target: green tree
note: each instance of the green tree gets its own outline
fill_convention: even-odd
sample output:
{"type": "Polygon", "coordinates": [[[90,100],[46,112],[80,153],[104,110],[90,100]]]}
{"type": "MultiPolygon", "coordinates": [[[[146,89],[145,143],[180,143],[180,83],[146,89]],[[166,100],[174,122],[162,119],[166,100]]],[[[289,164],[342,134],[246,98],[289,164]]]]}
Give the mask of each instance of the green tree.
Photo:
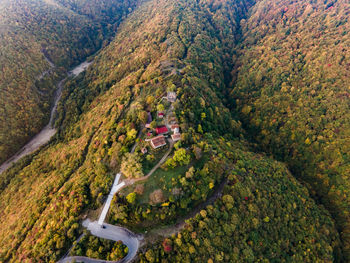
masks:
{"type": "Polygon", "coordinates": [[[126,200],[131,204],[135,203],[136,199],[136,195],[137,196],[135,192],[132,192],[130,193],[126,196],[126,200]]]}
{"type": "Polygon", "coordinates": [[[145,124],[147,122],[148,116],[147,112],[145,111],[140,111],[138,114],[138,119],[140,123],[145,124]]]}
{"type": "Polygon", "coordinates": [[[157,127],[157,122],[153,120],[150,124],[150,126],[153,130],[154,129],[157,127]]]}
{"type": "Polygon", "coordinates": [[[145,254],[146,259],[150,262],[152,263],[155,262],[155,254],[153,250],[151,249],[149,249],[145,254]]]}
{"type": "Polygon", "coordinates": [[[203,130],[201,124],[198,124],[198,126],[197,131],[202,134],[203,134],[203,130]]]}
{"type": "Polygon", "coordinates": [[[136,153],[126,153],[122,161],[121,166],[121,171],[123,175],[129,178],[139,178],[144,176],[142,169],[142,164],[141,164],[139,155],[136,153]]]}
{"type": "Polygon", "coordinates": [[[191,156],[187,153],[186,149],[182,148],[179,148],[179,149],[175,151],[173,158],[174,161],[180,165],[186,165],[190,163],[191,156]]]}
{"type": "Polygon", "coordinates": [[[134,129],[130,129],[132,130],[128,130],[127,134],[127,138],[130,140],[131,140],[135,139],[137,135],[137,131],[134,129]]]}
{"type": "Polygon", "coordinates": [[[157,106],[157,110],[158,112],[162,112],[166,109],[165,108],[163,104],[158,104],[157,106]]]}

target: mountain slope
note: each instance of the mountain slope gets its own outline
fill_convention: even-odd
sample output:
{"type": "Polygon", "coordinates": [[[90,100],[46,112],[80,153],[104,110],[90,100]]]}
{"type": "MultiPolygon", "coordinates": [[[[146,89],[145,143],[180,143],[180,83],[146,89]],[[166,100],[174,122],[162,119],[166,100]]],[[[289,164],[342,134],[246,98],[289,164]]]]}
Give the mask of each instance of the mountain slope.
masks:
{"type": "MultiPolygon", "coordinates": [[[[4,177],[13,178],[0,193],[0,224],[0,260],[8,262],[55,262],[64,254],[81,233],[81,221],[89,211],[100,207],[125,156],[137,141],[136,150],[144,174],[159,160],[162,150],[154,151],[144,139],[147,133],[143,128],[147,120],[147,111],[151,112],[160,126],[164,121],[156,117],[160,104],[170,110],[171,106],[161,99],[169,91],[175,91],[178,99],[171,105],[181,130],[181,141],[173,147],[170,157],[154,176],[143,182],[144,192],[137,190],[135,201],[120,194],[115,198],[108,220],[143,230],[149,230],[174,222],[177,218],[189,215],[211,198],[218,200],[190,220],[180,234],[156,245],[154,251],[140,255],[140,261],[154,262],[159,257],[170,261],[182,256],[180,260],[233,261],[238,258],[250,262],[256,260],[308,262],[341,260],[339,237],[332,218],[326,210],[311,199],[307,189],[293,178],[285,166],[261,154],[253,153],[253,149],[246,139],[240,121],[234,118],[225,104],[230,99],[225,94],[229,78],[227,74],[233,63],[234,48],[241,35],[240,19],[248,18],[255,6],[253,1],[231,1],[153,0],[143,2],[121,25],[114,40],[97,55],[91,68],[77,79],[69,80],[62,95],[57,122],[60,128],[55,140],[35,155],[29,157],[5,173],[4,177]],[[163,195],[159,202],[152,202],[151,194],[160,189],[163,195]],[[141,155],[142,146],[148,148],[149,154],[141,155]],[[215,191],[219,191],[223,185],[223,196],[215,196],[215,191]],[[209,227],[216,231],[206,231],[209,227]]],[[[136,185],[124,190],[136,193],[136,185]]]]}
{"type": "MultiPolygon", "coordinates": [[[[140,254],[140,262],[155,262],[159,261],[172,262],[310,262],[333,262],[337,260],[339,240],[333,238],[337,236],[333,223],[325,209],[318,208],[305,189],[293,178],[282,164],[262,156],[242,150],[238,150],[239,146],[235,144],[235,149],[227,146],[227,141],[222,141],[220,147],[225,147],[225,153],[231,157],[223,160],[232,167],[222,194],[214,203],[202,208],[190,219],[185,221],[184,229],[180,232],[167,238],[162,238],[155,244],[149,244],[140,254]]],[[[196,180],[204,180],[201,178],[192,178],[196,180]]]]}
{"type": "Polygon", "coordinates": [[[65,6],[58,1],[32,0],[28,1],[18,0],[12,1],[0,0],[0,70],[1,74],[0,83],[0,163],[7,159],[44,126],[49,118],[48,114],[53,93],[55,89],[54,83],[59,73],[80,61],[97,50],[110,33],[115,30],[115,23],[121,20],[135,4],[131,1],[104,1],[92,2],[87,5],[82,1],[76,1],[73,10],[69,5],[65,6]],[[45,55],[59,67],[54,74],[41,74],[51,68],[44,56],[45,55]]]}
{"type": "Polygon", "coordinates": [[[350,151],[350,115],[349,92],[350,40],[348,32],[350,28],[349,16],[350,8],[348,1],[285,1],[260,1],[251,9],[250,18],[242,22],[244,38],[238,52],[232,90],[233,106],[250,132],[265,151],[272,153],[279,159],[287,162],[295,175],[308,184],[310,190],[315,198],[322,202],[333,215],[341,232],[347,257],[349,257],[350,245],[349,226],[350,197],[349,193],[350,185],[349,177],[350,171],[349,155],[350,151]]]}

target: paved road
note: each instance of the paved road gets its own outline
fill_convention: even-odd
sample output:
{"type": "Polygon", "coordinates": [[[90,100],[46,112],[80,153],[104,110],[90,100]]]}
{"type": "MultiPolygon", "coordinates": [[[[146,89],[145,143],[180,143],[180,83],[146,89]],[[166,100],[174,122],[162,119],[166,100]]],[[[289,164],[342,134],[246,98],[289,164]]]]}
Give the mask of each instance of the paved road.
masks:
{"type": "MultiPolygon", "coordinates": [[[[66,77],[59,82],[57,86],[57,90],[55,94],[54,100],[54,104],[51,111],[49,123],[34,137],[24,146],[13,156],[2,164],[0,167],[0,174],[9,168],[12,164],[16,162],[23,157],[32,153],[48,142],[56,132],[56,130],[53,126],[57,108],[58,103],[61,97],[63,87],[66,77]]],[[[67,74],[70,76],[76,76],[86,69],[91,63],[83,62],[67,74]]]]}
{"type": "Polygon", "coordinates": [[[115,178],[114,182],[98,221],[92,222],[88,219],[83,222],[83,226],[89,230],[92,235],[102,238],[117,241],[122,241],[128,248],[128,253],[126,257],[121,260],[117,261],[109,261],[96,259],[85,257],[80,257],[76,256],[70,257],[65,257],[57,263],[63,263],[75,261],[78,262],[94,263],[113,262],[123,263],[130,262],[136,255],[139,248],[139,241],[143,239],[143,236],[138,236],[133,233],[125,228],[104,223],[107,214],[112,201],[113,197],[121,188],[125,186],[125,182],[124,181],[120,183],[119,182],[121,175],[122,174],[118,173],[115,178]]]}
{"type": "Polygon", "coordinates": [[[122,174],[118,173],[115,178],[112,188],[109,194],[103,209],[101,213],[100,217],[98,221],[99,225],[102,226],[104,222],[113,198],[116,193],[124,186],[125,186],[125,182],[121,182],[119,185],[118,183],[121,176],[121,175],[122,174]]]}
{"type": "Polygon", "coordinates": [[[88,219],[83,222],[83,224],[91,233],[93,235],[98,237],[115,241],[122,241],[128,248],[128,253],[126,257],[121,260],[117,261],[109,261],[89,258],[87,257],[67,257],[57,262],[60,263],[66,263],[71,262],[74,260],[78,262],[97,263],[109,262],[113,262],[124,263],[129,262],[135,257],[143,237],[135,234],[125,228],[104,223],[105,228],[102,228],[100,224],[96,221],[92,222],[88,219]]]}
{"type": "MultiPolygon", "coordinates": [[[[102,238],[117,241],[122,241],[128,248],[128,253],[126,257],[121,260],[117,261],[109,261],[77,256],[65,257],[57,263],[66,263],[74,261],[78,262],[95,263],[124,263],[132,261],[136,255],[140,245],[140,240],[142,240],[144,236],[140,235],[138,236],[133,233],[125,228],[104,223],[107,214],[112,201],[113,197],[120,189],[126,185],[132,184],[138,181],[144,180],[151,176],[167,158],[173,149],[174,143],[170,137],[168,140],[170,145],[169,149],[164,155],[161,160],[157,163],[147,175],[141,178],[137,179],[127,179],[120,183],[119,182],[121,175],[119,172],[116,176],[112,188],[101,213],[98,221],[92,222],[88,219],[83,222],[83,226],[89,230],[92,235],[102,238]]],[[[169,114],[174,109],[172,104],[167,113],[165,120],[166,124],[170,129],[168,121],[169,114]]],[[[137,144],[137,141],[131,149],[132,154],[134,152],[137,144]]],[[[140,132],[137,138],[140,138],[141,134],[141,130],[140,132]]]]}

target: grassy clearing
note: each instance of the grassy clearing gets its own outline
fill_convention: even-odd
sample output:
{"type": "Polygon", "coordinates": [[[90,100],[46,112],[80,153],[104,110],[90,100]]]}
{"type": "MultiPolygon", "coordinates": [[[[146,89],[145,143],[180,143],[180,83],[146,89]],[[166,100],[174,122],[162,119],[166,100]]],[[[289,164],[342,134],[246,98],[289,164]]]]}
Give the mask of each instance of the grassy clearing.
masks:
{"type": "Polygon", "coordinates": [[[126,188],[121,191],[121,195],[126,195],[134,191],[136,186],[141,184],[144,185],[144,191],[142,195],[137,195],[137,202],[141,204],[149,203],[149,194],[158,189],[162,189],[164,194],[164,198],[168,198],[170,192],[173,188],[172,181],[173,178],[176,179],[181,175],[185,174],[189,167],[194,166],[195,169],[202,168],[204,164],[208,161],[208,156],[204,155],[201,159],[186,166],[182,166],[171,169],[165,170],[161,168],[157,169],[151,176],[147,181],[140,182],[126,188]]]}
{"type": "Polygon", "coordinates": [[[147,175],[150,170],[157,164],[169,149],[169,142],[167,145],[159,149],[153,150],[155,149],[151,149],[151,147],[148,147],[149,153],[146,154],[146,156],[149,155],[153,155],[154,158],[151,160],[147,160],[145,156],[145,158],[143,158],[142,164],[144,175],[147,175]]]}
{"type": "Polygon", "coordinates": [[[172,178],[176,178],[180,175],[185,173],[187,170],[187,166],[180,166],[182,167],[177,167],[177,168],[166,171],[160,168],[155,171],[154,173],[147,181],[144,185],[144,192],[140,197],[139,195],[137,199],[139,203],[148,203],[149,201],[149,194],[158,189],[162,189],[164,194],[164,198],[168,198],[169,192],[170,191],[166,189],[172,189],[172,178]]]}

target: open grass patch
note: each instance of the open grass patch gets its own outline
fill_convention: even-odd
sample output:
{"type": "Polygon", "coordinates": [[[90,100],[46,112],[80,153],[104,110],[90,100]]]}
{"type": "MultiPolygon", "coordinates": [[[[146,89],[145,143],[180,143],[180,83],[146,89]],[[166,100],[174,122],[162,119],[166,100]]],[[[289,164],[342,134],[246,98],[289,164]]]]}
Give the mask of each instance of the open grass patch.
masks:
{"type": "Polygon", "coordinates": [[[167,145],[159,149],[157,149],[155,150],[150,147],[148,147],[149,152],[145,155],[142,161],[142,164],[144,175],[147,175],[155,165],[159,162],[169,149],[169,144],[167,144],[167,145]]]}
{"type": "Polygon", "coordinates": [[[158,189],[163,190],[164,196],[167,200],[173,188],[172,182],[176,179],[185,174],[189,167],[193,166],[196,169],[202,168],[204,164],[208,161],[209,155],[204,155],[199,161],[192,162],[188,165],[176,167],[176,168],[167,170],[160,168],[155,171],[146,181],[139,182],[125,188],[119,193],[124,196],[125,196],[132,192],[134,192],[137,187],[142,185],[143,193],[137,195],[137,202],[140,204],[145,204],[150,202],[149,197],[151,193],[158,189]]]}
{"type": "Polygon", "coordinates": [[[159,189],[163,190],[164,196],[167,199],[172,188],[172,179],[178,177],[186,172],[187,168],[187,166],[182,166],[174,169],[169,170],[165,171],[165,170],[160,168],[156,170],[153,174],[144,184],[144,192],[142,195],[138,196],[138,202],[141,203],[149,203],[149,197],[151,193],[158,189],[159,189]]]}

